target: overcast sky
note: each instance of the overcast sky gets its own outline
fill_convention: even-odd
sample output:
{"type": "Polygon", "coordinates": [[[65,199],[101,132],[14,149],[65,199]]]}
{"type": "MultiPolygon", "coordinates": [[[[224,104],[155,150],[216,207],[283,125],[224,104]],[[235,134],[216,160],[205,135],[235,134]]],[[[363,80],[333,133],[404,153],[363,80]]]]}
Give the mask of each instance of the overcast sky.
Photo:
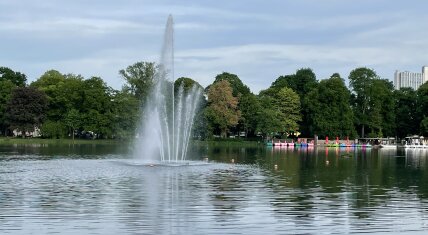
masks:
{"type": "Polygon", "coordinates": [[[327,78],[336,71],[346,78],[351,70],[357,67],[364,66],[374,69],[383,78],[393,79],[395,69],[420,72],[422,66],[428,64],[428,0],[393,1],[389,0],[257,0],[221,0],[211,1],[189,0],[178,1],[126,0],[121,1],[103,0],[90,1],[86,0],[0,0],[0,65],[26,74],[30,82],[38,78],[47,70],[55,69],[63,73],[81,74],[86,77],[99,76],[114,88],[120,89],[123,83],[117,72],[138,61],[158,61],[161,48],[164,27],[169,14],[173,15],[175,23],[175,77],[190,77],[205,86],[211,83],[216,75],[224,71],[237,74],[255,93],[266,88],[279,76],[294,73],[298,68],[309,67],[313,69],[319,80],[327,78]]]}

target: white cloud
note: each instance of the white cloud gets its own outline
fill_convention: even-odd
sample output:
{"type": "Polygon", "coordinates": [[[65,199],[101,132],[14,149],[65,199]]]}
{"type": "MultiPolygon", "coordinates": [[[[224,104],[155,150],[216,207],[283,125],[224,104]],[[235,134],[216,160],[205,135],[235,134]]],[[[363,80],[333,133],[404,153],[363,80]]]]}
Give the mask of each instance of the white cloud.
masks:
{"type": "MultiPolygon", "coordinates": [[[[80,34],[102,34],[123,32],[130,31],[138,31],[151,33],[155,32],[159,33],[163,30],[157,25],[147,25],[130,21],[122,20],[99,19],[83,18],[59,18],[55,19],[44,19],[29,21],[31,20],[22,20],[10,22],[0,22],[0,31],[29,32],[36,32],[45,33],[52,32],[54,35],[63,32],[72,32],[80,34]]],[[[51,37],[53,34],[47,36],[51,37]]]]}
{"type": "Polygon", "coordinates": [[[398,4],[382,1],[357,3],[334,0],[320,2],[316,1],[273,1],[269,3],[261,3],[257,1],[247,1],[245,5],[238,1],[210,2],[188,1],[183,2],[133,1],[120,2],[110,1],[59,1],[49,0],[41,1],[0,1],[0,37],[4,42],[0,49],[0,65],[10,65],[35,78],[48,69],[55,68],[63,72],[81,73],[86,77],[99,75],[115,88],[120,88],[121,83],[117,71],[139,60],[157,61],[162,41],[162,35],[167,15],[171,13],[175,18],[175,29],[177,34],[176,69],[177,76],[186,76],[194,78],[204,85],[210,84],[216,75],[224,71],[235,73],[256,92],[267,87],[280,75],[293,73],[301,67],[312,67],[319,78],[325,78],[337,71],[345,78],[350,70],[359,66],[368,66],[379,72],[382,76],[390,78],[395,69],[414,69],[428,63],[426,56],[428,52],[427,45],[428,32],[425,25],[428,20],[427,15],[418,13],[424,6],[407,4],[408,8],[404,9],[398,4]],[[366,8],[361,8],[361,4],[371,4],[366,8]]]}
{"type": "MultiPolygon", "coordinates": [[[[212,82],[216,74],[220,73],[225,70],[234,73],[244,73],[246,77],[241,76],[241,79],[247,84],[256,92],[267,87],[280,75],[289,74],[302,67],[312,67],[319,78],[326,78],[335,72],[340,72],[345,78],[353,68],[365,66],[375,69],[379,67],[407,63],[416,59],[423,60],[424,56],[428,53],[428,49],[424,49],[425,53],[418,53],[421,48],[401,48],[401,49],[385,47],[353,47],[322,45],[310,45],[252,44],[239,46],[180,51],[176,53],[177,59],[177,70],[183,73],[187,73],[197,79],[201,77],[203,85],[207,85],[212,82]],[[259,81],[263,78],[263,82],[259,81]]],[[[380,75],[387,78],[391,77],[381,71],[380,75]]]]}

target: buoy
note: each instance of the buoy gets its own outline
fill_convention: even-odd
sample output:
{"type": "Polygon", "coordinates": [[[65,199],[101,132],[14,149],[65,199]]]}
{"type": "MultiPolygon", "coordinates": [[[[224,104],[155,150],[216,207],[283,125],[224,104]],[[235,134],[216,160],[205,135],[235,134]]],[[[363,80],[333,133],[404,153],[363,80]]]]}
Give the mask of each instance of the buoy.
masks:
{"type": "Polygon", "coordinates": [[[329,161],[327,159],[325,163],[327,164],[325,165],[329,165],[329,161]]]}
{"type": "Polygon", "coordinates": [[[276,163],[274,166],[275,171],[276,170],[278,169],[278,165],[276,163]]]}
{"type": "Polygon", "coordinates": [[[233,159],[231,159],[231,163],[234,163],[236,161],[233,159]]]}

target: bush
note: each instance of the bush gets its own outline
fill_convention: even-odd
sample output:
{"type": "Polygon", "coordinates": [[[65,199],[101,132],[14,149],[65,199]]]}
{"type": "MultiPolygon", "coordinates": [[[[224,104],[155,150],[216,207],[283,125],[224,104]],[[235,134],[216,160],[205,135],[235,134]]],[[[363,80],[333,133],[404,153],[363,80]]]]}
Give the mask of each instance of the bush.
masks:
{"type": "Polygon", "coordinates": [[[41,130],[41,134],[43,138],[62,138],[66,135],[67,131],[66,132],[66,127],[59,122],[49,121],[47,121],[42,125],[41,130]]]}

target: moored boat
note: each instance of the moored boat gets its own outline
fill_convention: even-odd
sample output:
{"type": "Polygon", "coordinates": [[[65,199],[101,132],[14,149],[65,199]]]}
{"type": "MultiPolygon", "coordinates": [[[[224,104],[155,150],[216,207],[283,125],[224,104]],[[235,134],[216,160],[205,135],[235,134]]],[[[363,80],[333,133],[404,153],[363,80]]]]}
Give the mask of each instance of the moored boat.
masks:
{"type": "Polygon", "coordinates": [[[428,138],[422,137],[424,136],[420,136],[414,135],[416,136],[410,136],[405,138],[405,142],[404,147],[407,148],[428,148],[428,138]]]}

